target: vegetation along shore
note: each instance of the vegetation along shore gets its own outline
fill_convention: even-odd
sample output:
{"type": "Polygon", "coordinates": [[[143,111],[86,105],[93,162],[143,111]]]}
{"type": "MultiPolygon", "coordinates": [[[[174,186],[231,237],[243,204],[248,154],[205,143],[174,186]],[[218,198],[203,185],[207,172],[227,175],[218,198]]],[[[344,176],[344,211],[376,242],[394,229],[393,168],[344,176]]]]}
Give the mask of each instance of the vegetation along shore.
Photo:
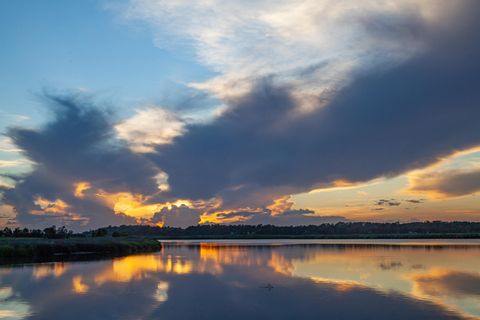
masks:
{"type": "Polygon", "coordinates": [[[88,237],[70,232],[52,235],[38,230],[34,230],[35,232],[22,233],[15,236],[14,234],[5,236],[5,229],[0,240],[0,263],[23,262],[29,262],[65,259],[79,259],[93,257],[107,257],[125,255],[137,253],[158,251],[161,247],[160,243],[154,239],[141,236],[126,236],[122,237],[100,236],[92,236],[88,237]],[[36,237],[31,236],[33,233],[36,237]]]}
{"type": "Polygon", "coordinates": [[[0,263],[18,259],[32,261],[49,260],[63,258],[68,259],[81,256],[85,257],[94,255],[106,257],[156,251],[161,249],[161,244],[156,240],[167,239],[461,239],[480,239],[480,223],[476,222],[428,222],[398,223],[376,223],[354,222],[300,226],[246,225],[221,225],[209,224],[193,226],[184,228],[137,225],[110,226],[80,233],[75,233],[63,227],[58,228],[54,226],[40,230],[21,228],[0,230],[0,263]]]}

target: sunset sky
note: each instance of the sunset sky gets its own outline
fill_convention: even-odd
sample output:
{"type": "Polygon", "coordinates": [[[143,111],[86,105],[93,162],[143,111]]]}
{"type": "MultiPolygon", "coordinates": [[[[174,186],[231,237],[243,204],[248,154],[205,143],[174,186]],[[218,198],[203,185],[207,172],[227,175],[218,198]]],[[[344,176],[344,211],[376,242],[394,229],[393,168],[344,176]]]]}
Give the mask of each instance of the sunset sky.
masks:
{"type": "Polygon", "coordinates": [[[136,223],[185,227],[199,223],[232,223],[293,225],[343,221],[391,221],[464,220],[480,221],[480,17],[478,0],[306,0],[302,1],[282,0],[177,0],[134,0],[36,1],[0,1],[0,225],[38,227],[65,225],[77,231],[108,225],[136,223]]]}

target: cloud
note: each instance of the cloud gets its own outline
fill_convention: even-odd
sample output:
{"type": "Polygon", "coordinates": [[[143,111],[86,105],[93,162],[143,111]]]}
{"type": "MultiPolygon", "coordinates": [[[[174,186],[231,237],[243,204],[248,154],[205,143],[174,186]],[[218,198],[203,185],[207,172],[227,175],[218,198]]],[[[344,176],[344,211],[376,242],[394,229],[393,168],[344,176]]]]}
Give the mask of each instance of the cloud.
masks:
{"type": "MultiPolygon", "coordinates": [[[[46,95],[46,101],[52,107],[53,119],[40,129],[11,128],[7,135],[33,165],[32,172],[21,176],[9,176],[17,182],[14,188],[1,187],[4,203],[14,207],[20,224],[50,223],[94,226],[142,221],[180,225],[212,217],[227,222],[301,224],[345,219],[337,216],[319,216],[310,210],[295,209],[288,195],[328,186],[348,186],[378,178],[394,176],[438,162],[441,158],[480,144],[478,125],[480,100],[478,76],[480,72],[480,42],[477,35],[479,7],[476,2],[467,0],[450,4],[435,0],[423,1],[307,1],[301,3],[285,1],[234,2],[190,1],[172,2],[137,0],[124,8],[126,17],[145,19],[156,27],[158,45],[172,37],[187,39],[196,49],[200,60],[220,74],[206,82],[189,85],[215,94],[225,108],[207,121],[186,123],[178,116],[160,108],[143,109],[129,119],[114,124],[110,114],[80,96],[70,95],[46,95]]],[[[388,206],[399,206],[393,201],[387,201],[388,206]]]]}
{"type": "Polygon", "coordinates": [[[184,228],[189,226],[196,225],[200,222],[200,216],[203,212],[203,210],[189,207],[185,205],[174,206],[175,205],[169,208],[164,208],[158,212],[156,212],[150,222],[156,223],[158,225],[174,227],[180,227],[184,228]]]}
{"type": "Polygon", "coordinates": [[[16,153],[21,152],[21,149],[19,149],[15,147],[10,139],[6,137],[2,137],[1,139],[0,137],[0,152],[9,153],[16,153]]]}
{"type": "MultiPolygon", "coordinates": [[[[372,208],[372,210],[376,211],[380,211],[386,209],[390,207],[398,207],[405,203],[408,204],[414,204],[418,205],[424,203],[425,199],[398,199],[392,198],[390,199],[381,199],[374,201],[373,205],[376,207],[372,208]]],[[[410,209],[408,207],[404,209],[410,209]]]]}
{"type": "Polygon", "coordinates": [[[380,199],[375,202],[374,205],[379,206],[400,206],[401,202],[394,199],[380,199]]]}
{"type": "Polygon", "coordinates": [[[254,209],[250,208],[245,208],[238,210],[233,210],[205,212],[200,216],[202,223],[215,223],[246,224],[250,224],[254,225],[261,224],[271,224],[283,226],[302,225],[306,225],[328,223],[345,222],[349,220],[342,216],[326,215],[317,215],[314,211],[307,209],[295,209],[284,211],[280,213],[275,213],[271,210],[267,208],[258,208],[254,209]]]}
{"type": "Polygon", "coordinates": [[[184,122],[174,114],[162,108],[149,108],[143,110],[137,111],[136,115],[116,125],[115,128],[119,137],[127,141],[132,151],[141,153],[150,152],[154,152],[154,145],[167,144],[171,143],[174,138],[184,133],[184,122]]]}
{"type": "Polygon", "coordinates": [[[22,159],[17,159],[15,160],[0,160],[0,168],[15,167],[23,166],[27,166],[31,165],[31,163],[22,159]]]}
{"type": "Polygon", "coordinates": [[[44,98],[53,113],[53,119],[38,130],[18,128],[9,129],[8,135],[18,148],[22,149],[24,157],[34,163],[33,170],[27,174],[15,177],[16,183],[14,188],[2,190],[3,202],[14,207],[17,214],[16,218],[19,224],[33,225],[64,224],[74,227],[78,227],[87,223],[92,227],[118,223],[131,223],[136,221],[121,213],[115,214],[113,210],[95,196],[95,190],[104,190],[110,192],[125,192],[150,194],[158,191],[155,177],[160,171],[155,165],[146,159],[132,152],[115,137],[110,115],[81,96],[71,95],[56,95],[46,94],[44,98]],[[93,193],[93,197],[84,197],[88,192],[93,193]]]}
{"type": "Polygon", "coordinates": [[[410,176],[410,185],[407,192],[422,194],[436,198],[445,198],[463,196],[472,194],[480,190],[480,170],[462,170],[452,170],[440,171],[426,172],[410,176]]]}
{"type": "Polygon", "coordinates": [[[324,223],[329,223],[346,222],[349,220],[343,216],[331,215],[323,215],[325,216],[316,215],[312,210],[304,209],[299,209],[297,210],[292,210],[284,212],[279,215],[273,216],[268,212],[263,213],[252,216],[251,219],[247,220],[242,223],[249,224],[271,224],[283,226],[298,225],[316,225],[324,223]]]}
{"type": "MultiPolygon", "coordinates": [[[[479,9],[473,2],[464,2],[469,4],[462,13],[448,19],[450,28],[431,35],[428,48],[423,52],[399,65],[386,70],[377,70],[361,73],[347,86],[334,94],[327,104],[307,114],[296,114],[297,104],[290,87],[278,85],[274,77],[257,82],[248,94],[231,100],[230,107],[217,118],[206,124],[189,124],[185,134],[176,138],[172,144],[157,146],[157,153],[149,157],[169,175],[170,196],[184,198],[198,198],[223,197],[226,206],[265,206],[272,200],[288,194],[306,191],[321,185],[327,185],[337,180],[345,180],[354,183],[382,177],[390,177],[435,163],[441,158],[460,150],[470,148],[480,143],[480,133],[477,120],[480,116],[480,96],[477,76],[480,71],[480,62],[473,58],[480,53],[480,43],[475,35],[480,23],[474,18],[479,9]]],[[[319,96],[318,104],[324,103],[319,96]]]]}
{"type": "Polygon", "coordinates": [[[229,1],[210,0],[206,1],[176,1],[132,0],[120,9],[120,14],[128,20],[139,20],[148,22],[155,34],[155,44],[162,48],[194,46],[199,61],[220,74],[216,77],[201,83],[190,84],[194,87],[209,91],[224,99],[245,94],[251,89],[252,80],[262,78],[274,74],[279,76],[283,84],[288,83],[304,107],[308,108],[310,99],[319,95],[328,96],[330,91],[347,83],[352,74],[366,68],[399,63],[424,49],[426,35],[430,29],[443,22],[444,12],[454,11],[455,6],[439,1],[416,1],[412,0],[392,1],[361,1],[305,0],[300,2],[291,0],[229,1]]]}
{"type": "Polygon", "coordinates": [[[410,203],[415,204],[420,204],[425,202],[425,199],[408,199],[404,201],[410,203]]]}

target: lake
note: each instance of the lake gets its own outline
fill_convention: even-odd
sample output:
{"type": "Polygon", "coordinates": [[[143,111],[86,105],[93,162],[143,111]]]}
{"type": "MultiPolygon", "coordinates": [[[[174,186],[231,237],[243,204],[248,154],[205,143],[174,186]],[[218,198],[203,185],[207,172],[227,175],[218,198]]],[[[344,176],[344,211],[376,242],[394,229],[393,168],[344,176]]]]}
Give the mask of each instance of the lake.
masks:
{"type": "Polygon", "coordinates": [[[104,260],[13,265],[0,267],[0,319],[237,319],[480,319],[480,241],[447,240],[429,241],[367,240],[224,240],[220,241],[164,241],[162,250],[158,253],[129,256],[104,260]]]}

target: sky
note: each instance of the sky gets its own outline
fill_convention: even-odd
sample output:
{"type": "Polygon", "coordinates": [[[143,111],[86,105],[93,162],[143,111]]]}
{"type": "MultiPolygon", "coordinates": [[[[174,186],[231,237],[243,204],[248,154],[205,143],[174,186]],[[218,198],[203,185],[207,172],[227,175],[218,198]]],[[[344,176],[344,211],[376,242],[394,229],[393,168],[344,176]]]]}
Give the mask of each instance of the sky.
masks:
{"type": "Polygon", "coordinates": [[[230,1],[204,0],[140,0],[32,1],[0,1],[0,87],[0,226],[43,227],[62,224],[76,231],[116,224],[141,224],[183,227],[200,223],[223,223],[296,225],[346,221],[410,221],[443,220],[480,221],[480,73],[479,2],[474,0],[378,0],[230,1]]]}

